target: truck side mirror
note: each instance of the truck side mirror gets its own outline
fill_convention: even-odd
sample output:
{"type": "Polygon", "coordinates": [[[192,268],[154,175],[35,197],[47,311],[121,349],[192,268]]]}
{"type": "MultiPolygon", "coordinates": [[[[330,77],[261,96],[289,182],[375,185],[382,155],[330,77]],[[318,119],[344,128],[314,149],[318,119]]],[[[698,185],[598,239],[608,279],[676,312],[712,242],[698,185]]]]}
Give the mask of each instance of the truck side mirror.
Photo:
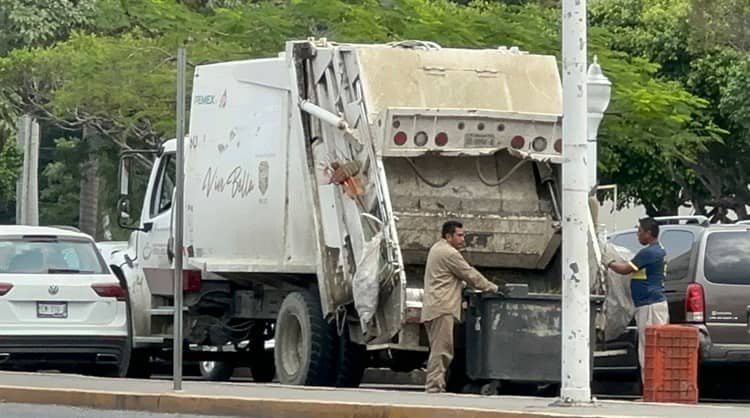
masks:
{"type": "Polygon", "coordinates": [[[120,228],[133,231],[139,231],[148,232],[152,226],[147,223],[140,227],[140,218],[139,213],[133,213],[133,209],[137,212],[141,210],[139,202],[142,197],[138,195],[142,192],[140,185],[144,179],[140,172],[142,168],[150,171],[151,162],[145,157],[156,154],[158,150],[148,149],[141,150],[128,150],[121,153],[117,169],[119,192],[120,197],[117,202],[117,223],[120,228]],[[131,174],[133,178],[134,195],[132,199],[136,199],[136,210],[131,207],[131,194],[130,195],[131,174]]]}
{"type": "Polygon", "coordinates": [[[129,196],[129,175],[130,169],[129,164],[131,160],[130,158],[121,158],[119,162],[119,176],[120,192],[120,196],[129,196]]]}
{"type": "Polygon", "coordinates": [[[133,230],[138,228],[131,227],[130,222],[131,218],[130,213],[130,201],[127,195],[119,197],[117,204],[117,209],[118,213],[117,222],[120,227],[124,229],[133,230]]]}

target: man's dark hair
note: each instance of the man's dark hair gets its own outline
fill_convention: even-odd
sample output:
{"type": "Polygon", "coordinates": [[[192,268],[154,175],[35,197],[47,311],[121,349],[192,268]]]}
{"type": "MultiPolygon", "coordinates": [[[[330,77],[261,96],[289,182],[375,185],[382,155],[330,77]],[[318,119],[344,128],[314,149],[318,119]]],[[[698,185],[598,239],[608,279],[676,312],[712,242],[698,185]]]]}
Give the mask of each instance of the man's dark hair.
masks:
{"type": "Polygon", "coordinates": [[[639,220],[639,225],[642,230],[650,233],[654,238],[658,238],[659,234],[659,224],[654,218],[650,217],[646,217],[639,220]]]}
{"type": "Polygon", "coordinates": [[[450,235],[454,234],[456,229],[459,228],[463,228],[463,224],[461,222],[455,221],[448,221],[443,224],[442,229],[442,236],[444,239],[446,235],[450,234],[450,235]]]}

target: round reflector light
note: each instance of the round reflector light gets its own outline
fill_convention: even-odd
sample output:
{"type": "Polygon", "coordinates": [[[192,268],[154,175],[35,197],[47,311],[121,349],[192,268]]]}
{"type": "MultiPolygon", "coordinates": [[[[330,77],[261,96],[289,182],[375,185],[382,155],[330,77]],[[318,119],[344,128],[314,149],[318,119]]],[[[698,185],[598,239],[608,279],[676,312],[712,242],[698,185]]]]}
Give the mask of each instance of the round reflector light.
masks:
{"type": "Polygon", "coordinates": [[[511,146],[516,149],[520,149],[524,147],[525,144],[525,140],[523,136],[517,135],[512,138],[511,142],[511,146]]]}
{"type": "Polygon", "coordinates": [[[448,135],[444,132],[439,132],[435,137],[435,144],[438,146],[442,147],[448,144],[448,135]]]}
{"type": "Polygon", "coordinates": [[[539,136],[534,139],[532,143],[532,147],[536,152],[540,152],[544,151],[547,147],[547,142],[546,138],[539,136]]]}
{"type": "Polygon", "coordinates": [[[428,136],[425,132],[421,131],[415,135],[414,140],[415,145],[420,146],[420,147],[426,145],[428,141],[428,136]]]}
{"type": "Polygon", "coordinates": [[[557,139],[554,144],[554,150],[558,153],[562,153],[562,149],[563,147],[562,143],[562,139],[557,139]]]}
{"type": "Polygon", "coordinates": [[[405,145],[407,141],[407,136],[405,132],[397,132],[394,136],[393,140],[396,145],[401,146],[405,145]]]}

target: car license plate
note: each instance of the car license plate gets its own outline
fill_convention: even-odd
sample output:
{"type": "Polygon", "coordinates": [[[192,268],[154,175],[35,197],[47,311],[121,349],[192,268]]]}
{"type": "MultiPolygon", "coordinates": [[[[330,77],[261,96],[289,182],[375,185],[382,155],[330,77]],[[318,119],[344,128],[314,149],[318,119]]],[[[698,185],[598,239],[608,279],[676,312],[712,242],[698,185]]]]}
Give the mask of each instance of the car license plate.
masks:
{"type": "Polygon", "coordinates": [[[40,318],[68,318],[68,307],[67,302],[54,302],[50,303],[44,302],[37,302],[37,316],[40,318]]]}

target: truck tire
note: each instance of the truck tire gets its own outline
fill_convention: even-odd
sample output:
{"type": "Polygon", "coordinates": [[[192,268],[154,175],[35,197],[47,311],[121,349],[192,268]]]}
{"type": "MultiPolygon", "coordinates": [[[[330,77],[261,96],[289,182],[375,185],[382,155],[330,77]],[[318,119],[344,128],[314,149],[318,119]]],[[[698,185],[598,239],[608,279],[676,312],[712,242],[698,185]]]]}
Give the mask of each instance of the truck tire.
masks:
{"type": "Polygon", "coordinates": [[[200,374],[205,380],[214,381],[228,381],[234,373],[234,365],[228,362],[218,361],[201,361],[199,364],[200,374]]]}
{"type": "Polygon", "coordinates": [[[328,386],[335,384],[335,366],[334,357],[335,327],[324,320],[317,292],[304,291],[289,293],[285,298],[278,313],[275,329],[275,346],[274,353],[276,372],[280,383],[291,385],[328,386]]]}
{"type": "Polygon", "coordinates": [[[390,369],[395,372],[404,373],[408,373],[425,366],[428,355],[426,352],[422,352],[402,350],[395,350],[391,352],[392,362],[391,360],[390,369]]]}
{"type": "Polygon", "coordinates": [[[151,377],[151,368],[150,355],[147,350],[137,349],[132,349],[130,356],[130,360],[126,376],[129,378],[137,378],[146,379],[151,377]]]}
{"type": "Polygon", "coordinates": [[[253,380],[258,383],[268,383],[273,381],[276,373],[274,354],[273,350],[264,350],[256,352],[259,353],[251,352],[252,358],[249,366],[253,380]]]}
{"type": "Polygon", "coordinates": [[[146,379],[150,378],[152,373],[151,367],[150,354],[148,350],[133,348],[133,342],[135,334],[134,325],[129,291],[127,287],[127,283],[122,272],[118,266],[116,270],[113,268],[120,283],[127,291],[127,301],[126,310],[128,326],[128,341],[127,343],[130,348],[126,350],[129,357],[124,375],[124,377],[133,378],[139,378],[146,379]]]}
{"type": "Polygon", "coordinates": [[[276,372],[274,354],[274,350],[265,348],[265,340],[263,331],[259,332],[256,327],[251,333],[249,345],[249,366],[253,380],[259,383],[267,383],[272,381],[275,376],[276,372]]]}
{"type": "Polygon", "coordinates": [[[354,388],[359,387],[365,370],[367,366],[367,353],[366,346],[352,342],[349,336],[349,327],[345,325],[343,334],[337,338],[338,342],[336,375],[335,387],[354,388]]]}
{"type": "Polygon", "coordinates": [[[471,383],[467,375],[466,364],[466,352],[464,348],[456,348],[454,351],[454,357],[447,372],[446,387],[446,391],[453,393],[462,393],[463,389],[467,384],[471,383]]]}

